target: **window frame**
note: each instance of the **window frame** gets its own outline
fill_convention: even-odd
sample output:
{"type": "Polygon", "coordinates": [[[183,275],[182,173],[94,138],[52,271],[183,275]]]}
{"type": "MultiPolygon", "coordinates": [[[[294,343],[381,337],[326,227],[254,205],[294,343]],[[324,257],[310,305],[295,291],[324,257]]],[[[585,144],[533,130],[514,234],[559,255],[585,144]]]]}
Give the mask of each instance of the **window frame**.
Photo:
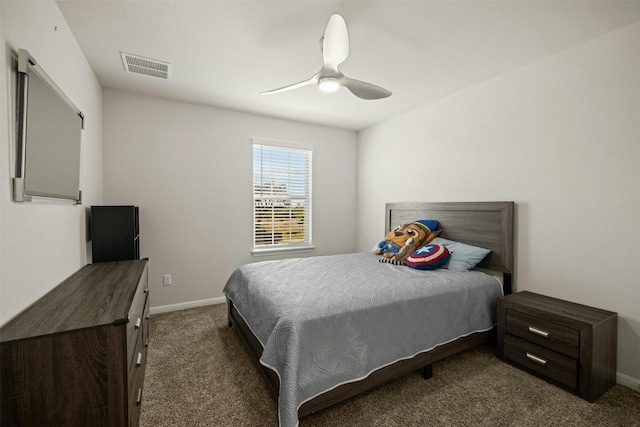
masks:
{"type": "MultiPolygon", "coordinates": [[[[270,255],[282,253],[308,252],[314,249],[312,237],[312,217],[313,195],[312,187],[313,151],[313,146],[305,144],[271,140],[262,138],[253,138],[251,142],[252,146],[252,218],[253,222],[252,233],[252,255],[257,256],[270,255]],[[294,152],[303,152],[305,156],[305,170],[306,168],[305,186],[306,190],[304,196],[302,197],[307,205],[305,212],[305,222],[303,226],[305,230],[305,241],[297,243],[275,243],[263,245],[256,245],[257,233],[256,234],[257,226],[256,195],[255,191],[256,181],[256,177],[255,150],[257,146],[269,148],[294,152]]],[[[288,193],[283,199],[299,199],[302,198],[288,193]]]]}

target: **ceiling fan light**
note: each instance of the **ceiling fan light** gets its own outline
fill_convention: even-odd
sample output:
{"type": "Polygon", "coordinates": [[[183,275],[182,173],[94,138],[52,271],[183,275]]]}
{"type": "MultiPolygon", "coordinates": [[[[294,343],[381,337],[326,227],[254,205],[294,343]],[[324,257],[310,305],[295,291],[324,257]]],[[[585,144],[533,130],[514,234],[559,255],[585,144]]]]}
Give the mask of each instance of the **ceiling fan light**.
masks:
{"type": "Polygon", "coordinates": [[[338,90],[340,86],[340,82],[337,78],[333,77],[324,77],[319,79],[318,84],[319,89],[323,92],[328,93],[334,92],[338,90]]]}

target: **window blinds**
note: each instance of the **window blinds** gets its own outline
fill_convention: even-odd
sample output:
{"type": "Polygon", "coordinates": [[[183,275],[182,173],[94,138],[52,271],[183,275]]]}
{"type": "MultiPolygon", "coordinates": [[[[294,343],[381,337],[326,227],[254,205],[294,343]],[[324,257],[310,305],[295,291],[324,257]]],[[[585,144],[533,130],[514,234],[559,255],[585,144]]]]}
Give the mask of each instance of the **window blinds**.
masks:
{"type": "Polygon", "coordinates": [[[312,153],[310,149],[293,148],[264,142],[253,142],[253,183],[254,205],[254,248],[259,249],[305,246],[311,245],[311,175],[312,153]]]}

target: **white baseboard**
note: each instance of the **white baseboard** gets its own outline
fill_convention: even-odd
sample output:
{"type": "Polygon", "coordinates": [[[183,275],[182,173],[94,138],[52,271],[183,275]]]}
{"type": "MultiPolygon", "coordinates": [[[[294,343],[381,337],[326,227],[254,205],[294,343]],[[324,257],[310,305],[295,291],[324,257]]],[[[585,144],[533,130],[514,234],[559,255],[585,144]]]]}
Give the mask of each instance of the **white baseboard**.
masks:
{"type": "Polygon", "coordinates": [[[203,306],[221,304],[226,302],[226,297],[218,297],[214,298],[194,301],[182,303],[166,305],[162,306],[150,307],[150,315],[161,313],[181,310],[203,306]]]}
{"type": "Polygon", "coordinates": [[[624,374],[618,372],[616,376],[616,383],[630,388],[636,391],[640,391],[640,380],[624,374]]]}

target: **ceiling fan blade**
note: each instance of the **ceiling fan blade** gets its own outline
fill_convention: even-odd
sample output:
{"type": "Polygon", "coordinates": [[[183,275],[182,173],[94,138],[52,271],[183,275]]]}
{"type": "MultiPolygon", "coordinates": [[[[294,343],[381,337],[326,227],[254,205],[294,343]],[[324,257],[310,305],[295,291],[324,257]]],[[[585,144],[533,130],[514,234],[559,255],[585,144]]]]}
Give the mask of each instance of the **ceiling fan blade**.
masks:
{"type": "Polygon", "coordinates": [[[268,91],[262,92],[260,93],[263,95],[273,94],[287,91],[299,88],[310,84],[314,84],[317,83],[317,77],[315,74],[313,77],[307,80],[296,83],[279,88],[268,91]]]}
{"type": "Polygon", "coordinates": [[[349,38],[346,24],[342,16],[338,14],[332,14],[329,20],[322,40],[323,66],[321,70],[309,79],[294,84],[260,93],[264,95],[278,93],[295,89],[311,84],[318,84],[319,89],[324,92],[332,92],[343,86],[361,99],[372,100],[389,97],[392,93],[386,89],[367,82],[347,78],[337,67],[345,61],[349,53],[349,38]]]}
{"type": "Polygon", "coordinates": [[[338,14],[333,14],[330,18],[325,31],[322,48],[324,62],[324,66],[336,69],[338,65],[345,61],[349,53],[349,39],[346,24],[342,16],[338,14]]]}
{"type": "Polygon", "coordinates": [[[357,80],[352,79],[345,77],[342,82],[342,86],[344,86],[348,89],[355,95],[360,98],[367,100],[372,100],[384,98],[388,97],[393,93],[377,85],[357,80]]]}

